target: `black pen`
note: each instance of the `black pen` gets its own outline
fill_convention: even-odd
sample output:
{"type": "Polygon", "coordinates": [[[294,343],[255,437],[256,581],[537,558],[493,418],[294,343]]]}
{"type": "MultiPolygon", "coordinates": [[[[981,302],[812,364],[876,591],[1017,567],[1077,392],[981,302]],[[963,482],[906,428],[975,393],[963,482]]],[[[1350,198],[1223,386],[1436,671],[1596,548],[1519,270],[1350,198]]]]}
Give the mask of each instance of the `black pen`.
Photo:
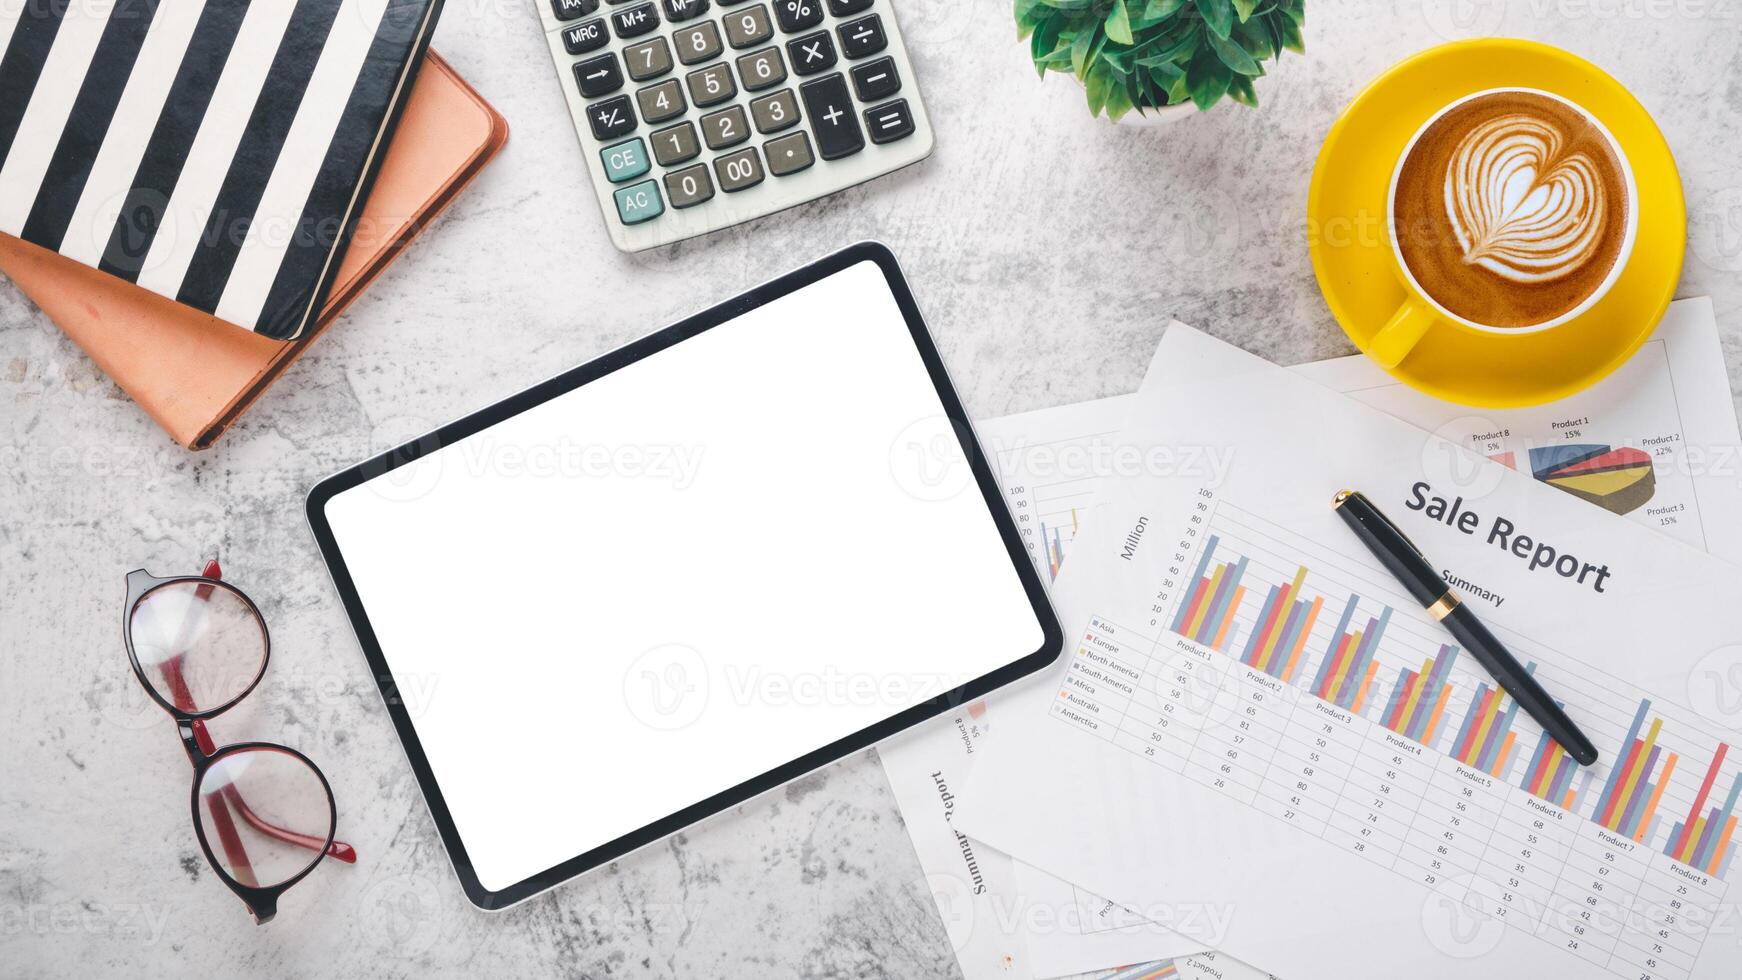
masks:
{"type": "Polygon", "coordinates": [[[1599,758],[1596,747],[1535,679],[1461,601],[1459,595],[1444,582],[1419,549],[1362,494],[1345,489],[1336,494],[1332,503],[1346,524],[1413,597],[1463,645],[1518,704],[1581,765],[1593,765],[1599,758]]]}

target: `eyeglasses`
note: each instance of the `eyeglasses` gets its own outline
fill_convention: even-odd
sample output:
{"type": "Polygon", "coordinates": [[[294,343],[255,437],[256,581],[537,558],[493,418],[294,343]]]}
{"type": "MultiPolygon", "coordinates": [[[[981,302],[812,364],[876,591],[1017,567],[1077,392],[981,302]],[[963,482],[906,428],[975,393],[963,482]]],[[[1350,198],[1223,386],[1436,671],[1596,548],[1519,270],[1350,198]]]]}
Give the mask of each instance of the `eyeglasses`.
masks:
{"type": "Polygon", "coordinates": [[[336,805],[325,776],[305,755],[288,747],[268,742],[245,742],[216,747],[204,722],[235,706],[257,686],[267,667],[270,645],[268,631],[256,605],[238,589],[222,580],[220,565],[209,561],[202,575],[158,578],[141,569],[127,573],[123,635],[132,669],[148,694],[176,720],[183,746],[194,769],[191,804],[195,833],[209,863],[228,887],[243,900],[259,924],[273,919],[279,897],[313,870],[324,856],[355,864],[353,847],[335,839],[336,805]]]}

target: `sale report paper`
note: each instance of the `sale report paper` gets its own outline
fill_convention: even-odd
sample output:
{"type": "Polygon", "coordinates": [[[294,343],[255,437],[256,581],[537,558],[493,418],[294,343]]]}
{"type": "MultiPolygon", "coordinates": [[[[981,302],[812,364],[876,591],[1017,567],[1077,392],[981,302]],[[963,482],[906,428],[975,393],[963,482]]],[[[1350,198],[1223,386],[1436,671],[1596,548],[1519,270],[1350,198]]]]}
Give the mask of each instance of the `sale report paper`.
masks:
{"type": "Polygon", "coordinates": [[[1176,324],[1156,355],[1165,379],[1139,393],[1124,440],[1175,463],[1233,452],[1225,473],[1183,464],[1108,483],[1053,592],[1074,643],[1054,669],[998,699],[999,718],[957,806],[955,826],[973,838],[1133,908],[1223,908],[1221,950],[1250,964],[1286,967],[1290,979],[1467,975],[1469,970],[1639,977],[1732,977],[1742,974],[1742,933],[1731,887],[1742,767],[1731,749],[1742,734],[1742,574],[1732,567],[1252,357],[1176,324]],[[1336,517],[1329,500],[1342,487],[1363,489],[1401,525],[1600,746],[1599,765],[1580,769],[1379,569],[1336,517]]]}
{"type": "MultiPolygon", "coordinates": [[[[1173,958],[1206,946],[1056,877],[1025,866],[956,832],[952,813],[984,738],[994,725],[994,707],[985,698],[882,742],[877,751],[966,980],[1031,980],[1173,958]]],[[[1088,516],[1102,479],[1120,473],[1118,437],[1133,396],[1120,396],[976,422],[976,435],[991,459],[1032,560],[1050,583],[1088,516]]],[[[1224,959],[1220,968],[1241,969],[1224,959]]]]}

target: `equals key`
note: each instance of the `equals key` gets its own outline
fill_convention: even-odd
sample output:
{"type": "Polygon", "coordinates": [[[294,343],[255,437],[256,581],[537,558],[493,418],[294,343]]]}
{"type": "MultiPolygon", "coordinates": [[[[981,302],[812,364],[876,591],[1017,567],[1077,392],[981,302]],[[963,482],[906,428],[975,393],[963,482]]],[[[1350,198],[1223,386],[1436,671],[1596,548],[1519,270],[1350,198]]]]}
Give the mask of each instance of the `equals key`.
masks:
{"type": "Polygon", "coordinates": [[[865,111],[866,125],[873,143],[882,145],[900,140],[915,132],[915,123],[906,99],[898,99],[865,111]]]}

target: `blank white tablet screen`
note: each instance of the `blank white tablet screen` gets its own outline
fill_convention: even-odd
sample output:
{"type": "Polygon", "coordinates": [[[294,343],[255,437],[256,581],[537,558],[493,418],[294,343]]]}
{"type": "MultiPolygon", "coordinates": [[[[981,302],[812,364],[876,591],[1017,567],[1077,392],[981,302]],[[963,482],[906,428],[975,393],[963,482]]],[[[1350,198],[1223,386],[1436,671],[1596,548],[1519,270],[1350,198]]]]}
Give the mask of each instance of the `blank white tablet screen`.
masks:
{"type": "Polygon", "coordinates": [[[324,514],[479,880],[492,891],[506,887],[1041,649],[1045,637],[986,504],[961,457],[939,399],[880,267],[866,260],[331,498],[324,514]]]}

